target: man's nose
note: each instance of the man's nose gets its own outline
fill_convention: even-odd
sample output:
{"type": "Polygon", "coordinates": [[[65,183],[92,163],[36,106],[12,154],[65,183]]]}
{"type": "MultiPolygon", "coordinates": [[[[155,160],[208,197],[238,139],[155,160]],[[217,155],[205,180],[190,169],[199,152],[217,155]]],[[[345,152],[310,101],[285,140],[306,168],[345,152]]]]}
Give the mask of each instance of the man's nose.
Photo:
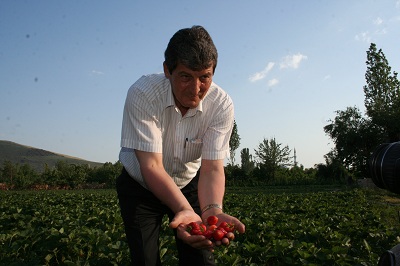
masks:
{"type": "Polygon", "coordinates": [[[192,93],[193,91],[196,95],[200,90],[202,85],[202,81],[201,83],[200,79],[194,79],[193,83],[191,87],[192,93]]]}

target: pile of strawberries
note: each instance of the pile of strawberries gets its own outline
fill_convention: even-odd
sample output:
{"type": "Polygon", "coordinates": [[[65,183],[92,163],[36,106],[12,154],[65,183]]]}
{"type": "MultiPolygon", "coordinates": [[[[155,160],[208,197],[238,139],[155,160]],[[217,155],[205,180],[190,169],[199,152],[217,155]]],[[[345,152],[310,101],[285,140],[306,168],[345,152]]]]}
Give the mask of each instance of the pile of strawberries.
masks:
{"type": "Polygon", "coordinates": [[[192,235],[202,235],[209,239],[213,241],[220,241],[224,238],[228,238],[230,240],[234,240],[234,224],[225,222],[221,222],[218,227],[217,225],[218,221],[218,217],[214,216],[209,216],[207,219],[207,224],[192,222],[188,224],[187,231],[192,235]]]}

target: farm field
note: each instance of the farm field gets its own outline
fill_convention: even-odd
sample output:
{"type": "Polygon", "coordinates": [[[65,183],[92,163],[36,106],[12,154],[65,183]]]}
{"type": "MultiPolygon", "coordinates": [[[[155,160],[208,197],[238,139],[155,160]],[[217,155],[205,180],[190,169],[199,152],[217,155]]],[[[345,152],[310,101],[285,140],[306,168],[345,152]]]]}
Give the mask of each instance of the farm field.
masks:
{"type": "MultiPolygon", "coordinates": [[[[335,187],[302,187],[228,188],[224,204],[225,211],[238,217],[246,224],[246,233],[238,236],[229,247],[220,247],[215,250],[216,265],[376,265],[382,252],[400,243],[400,196],[382,190],[354,188],[346,189],[335,187]]],[[[115,190],[83,190],[81,191],[0,191],[0,265],[129,265],[129,256],[115,190]]],[[[167,227],[169,222],[164,219],[160,248],[164,265],[177,265],[176,251],[172,233],[167,227]]]]}

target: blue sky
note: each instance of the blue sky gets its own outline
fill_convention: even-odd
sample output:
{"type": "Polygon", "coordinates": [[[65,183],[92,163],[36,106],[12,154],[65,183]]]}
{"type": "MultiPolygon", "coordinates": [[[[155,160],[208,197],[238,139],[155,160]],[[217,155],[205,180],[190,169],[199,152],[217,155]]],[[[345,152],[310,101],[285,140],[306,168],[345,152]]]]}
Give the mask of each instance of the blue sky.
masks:
{"type": "Polygon", "coordinates": [[[163,53],[170,38],[177,30],[194,25],[203,25],[212,36],[219,52],[219,61],[213,80],[230,94],[235,104],[235,117],[242,142],[237,152],[236,163],[240,163],[240,150],[248,147],[252,155],[261,141],[275,137],[277,142],[296,150],[298,163],[308,168],[325,161],[323,157],[332,147],[331,141],[322,129],[335,115],[335,110],[343,110],[349,106],[357,106],[363,111],[366,53],[372,41],[382,49],[393,70],[400,71],[400,0],[326,1],[212,1],[208,2],[172,1],[40,1],[2,0],[0,4],[0,139],[14,142],[98,162],[116,162],[118,158],[123,104],[129,86],[142,75],[162,71],[163,53]]]}

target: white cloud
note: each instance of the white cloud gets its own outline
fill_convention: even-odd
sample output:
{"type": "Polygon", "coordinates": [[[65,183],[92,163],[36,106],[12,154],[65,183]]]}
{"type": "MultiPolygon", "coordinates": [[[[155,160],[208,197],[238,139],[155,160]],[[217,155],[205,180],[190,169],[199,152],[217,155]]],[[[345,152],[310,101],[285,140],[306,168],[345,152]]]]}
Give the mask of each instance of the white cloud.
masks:
{"type": "Polygon", "coordinates": [[[297,69],[302,61],[307,59],[308,57],[299,53],[293,55],[289,55],[283,58],[281,63],[280,64],[280,68],[292,68],[297,69]]]}
{"type": "Polygon", "coordinates": [[[398,0],[396,3],[396,8],[400,8],[400,0],[398,0]]]}
{"type": "Polygon", "coordinates": [[[104,75],[104,72],[96,70],[92,70],[91,73],[95,75],[104,75]]]}
{"type": "Polygon", "coordinates": [[[371,42],[371,37],[369,32],[368,31],[360,33],[355,36],[355,40],[360,41],[366,42],[369,43],[371,42]]]}
{"type": "Polygon", "coordinates": [[[380,17],[377,17],[374,21],[373,19],[373,24],[376,25],[380,25],[384,22],[383,21],[380,17]]]}
{"type": "MultiPolygon", "coordinates": [[[[355,38],[355,40],[368,43],[371,43],[373,38],[377,36],[375,35],[384,35],[388,33],[387,28],[386,30],[384,20],[380,17],[378,17],[373,20],[372,19],[372,24],[374,27],[374,29],[370,29],[370,31],[366,31],[356,34],[354,38],[355,38]]],[[[400,0],[397,2],[400,3],[400,0]]]]}
{"type": "Polygon", "coordinates": [[[271,87],[277,85],[279,82],[279,80],[275,78],[268,81],[268,87],[271,87]]]}
{"type": "Polygon", "coordinates": [[[329,75],[327,75],[322,79],[325,81],[331,78],[331,75],[327,74],[329,75]]]}
{"type": "Polygon", "coordinates": [[[261,71],[256,73],[249,77],[249,80],[252,82],[254,82],[265,78],[267,74],[271,71],[275,64],[274,62],[269,62],[265,68],[261,71]]]}
{"type": "Polygon", "coordinates": [[[382,35],[383,35],[387,34],[387,30],[385,28],[383,29],[379,29],[375,31],[375,34],[382,35]]]}
{"type": "MultiPolygon", "coordinates": [[[[280,69],[291,68],[297,69],[302,61],[307,59],[307,56],[304,55],[300,53],[298,53],[293,55],[289,55],[283,58],[280,63],[280,69]]],[[[249,81],[252,82],[256,82],[256,81],[264,79],[270,71],[274,68],[275,64],[274,62],[269,62],[265,68],[261,71],[255,73],[249,77],[249,81]]],[[[279,80],[275,78],[268,80],[268,85],[269,87],[277,85],[279,82],[279,80]]]]}

